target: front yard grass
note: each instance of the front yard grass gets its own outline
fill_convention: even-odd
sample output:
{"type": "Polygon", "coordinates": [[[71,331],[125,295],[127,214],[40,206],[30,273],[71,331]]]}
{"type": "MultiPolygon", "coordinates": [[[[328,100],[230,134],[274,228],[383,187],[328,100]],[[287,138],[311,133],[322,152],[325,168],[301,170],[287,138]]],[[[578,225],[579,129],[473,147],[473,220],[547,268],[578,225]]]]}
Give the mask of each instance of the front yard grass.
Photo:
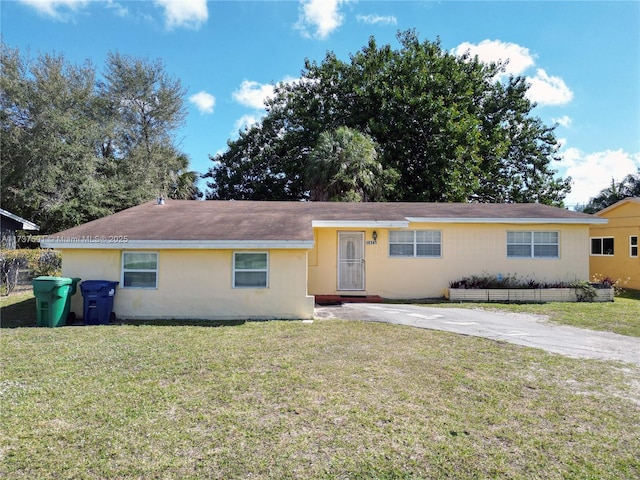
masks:
{"type": "Polygon", "coordinates": [[[309,324],[282,321],[254,322],[225,327],[130,325],[56,328],[14,328],[2,330],[0,384],[0,477],[9,479],[202,478],[330,478],[372,479],[457,478],[634,479],[640,477],[640,368],[616,363],[572,359],[532,349],[471,337],[371,322],[322,320],[309,324]]]}
{"type": "Polygon", "coordinates": [[[548,316],[550,321],[566,325],[594,330],[607,331],[629,336],[640,337],[640,291],[634,290],[628,290],[615,297],[614,302],[601,302],[588,303],[554,302],[538,304],[474,303],[452,303],[446,302],[439,306],[492,309],[507,311],[544,315],[548,316]]]}
{"type": "Polygon", "coordinates": [[[21,326],[36,325],[36,301],[32,290],[21,292],[15,292],[8,296],[0,296],[0,326],[4,328],[11,328],[21,326]]]}

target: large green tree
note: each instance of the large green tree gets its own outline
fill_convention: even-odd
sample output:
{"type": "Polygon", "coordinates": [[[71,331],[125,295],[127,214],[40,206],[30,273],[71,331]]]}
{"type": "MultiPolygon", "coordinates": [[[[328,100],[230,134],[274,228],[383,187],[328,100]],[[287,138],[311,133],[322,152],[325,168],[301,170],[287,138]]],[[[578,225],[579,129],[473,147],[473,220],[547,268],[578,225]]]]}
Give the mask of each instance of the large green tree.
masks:
{"type": "Polygon", "coordinates": [[[113,197],[117,204],[129,206],[138,204],[157,195],[168,195],[172,178],[176,176],[178,171],[185,168],[184,155],[175,148],[174,132],[183,124],[186,114],[184,100],[185,92],[180,81],[169,76],[161,60],[151,61],[115,53],[109,53],[104,80],[99,83],[99,95],[103,104],[103,115],[107,129],[105,133],[106,142],[109,147],[101,150],[102,160],[114,172],[115,188],[119,194],[113,197]]]}
{"type": "Polygon", "coordinates": [[[330,51],[321,63],[306,61],[300,81],[277,85],[274,97],[267,101],[267,114],[259,124],[240,133],[239,138],[228,143],[228,150],[212,158],[214,163],[206,176],[211,179],[209,198],[294,199],[309,198],[311,190],[307,176],[309,159],[323,133],[345,126],[370,136],[379,146],[381,167],[399,172],[397,183],[385,193],[388,200],[431,201],[537,202],[560,204],[570,188],[570,179],[557,179],[551,165],[556,158],[557,142],[553,130],[532,114],[534,106],[525,96],[528,87],[523,77],[498,79],[503,67],[498,64],[487,65],[467,56],[458,57],[442,49],[439,42],[420,41],[413,31],[398,34],[400,47],[378,46],[373,38],[345,63],[330,51]]]}
{"type": "Polygon", "coordinates": [[[197,174],[188,171],[188,159],[175,145],[174,133],[185,118],[184,91],[177,80],[168,77],[161,62],[154,62],[113,54],[109,56],[104,76],[100,77],[92,64],[72,65],[61,55],[40,55],[34,61],[24,57],[19,51],[1,43],[0,98],[0,166],[2,173],[1,193],[2,207],[39,224],[44,233],[58,231],[152,199],[159,194],[180,198],[197,198],[199,193],[195,185],[197,174]]]}
{"type": "Polygon", "coordinates": [[[598,195],[590,199],[589,203],[583,207],[578,209],[586,213],[595,213],[616,203],[624,198],[635,197],[640,197],[640,168],[636,174],[630,174],[626,176],[618,183],[612,178],[610,186],[600,191],[598,195]]]}
{"type": "Polygon", "coordinates": [[[72,225],[110,212],[99,202],[104,192],[96,167],[94,147],[99,128],[93,114],[95,75],[94,68],[89,64],[78,66],[69,65],[62,56],[42,55],[34,64],[28,64],[16,50],[2,47],[2,74],[0,78],[1,118],[0,149],[2,180],[1,191],[3,208],[17,213],[38,223],[44,231],[72,225]]]}

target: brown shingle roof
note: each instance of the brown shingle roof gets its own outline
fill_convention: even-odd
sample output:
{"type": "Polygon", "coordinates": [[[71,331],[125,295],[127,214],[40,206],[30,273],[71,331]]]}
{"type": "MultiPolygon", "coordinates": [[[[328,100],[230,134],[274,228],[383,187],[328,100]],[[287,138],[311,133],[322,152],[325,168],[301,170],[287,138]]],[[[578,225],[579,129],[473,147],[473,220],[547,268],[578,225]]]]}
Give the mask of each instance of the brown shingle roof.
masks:
{"type": "Polygon", "coordinates": [[[478,204],[456,203],[361,203],[305,202],[233,201],[191,201],[167,200],[164,205],[158,205],[155,200],[64,231],[50,237],[54,242],[57,237],[101,237],[126,236],[129,240],[176,241],[244,240],[305,241],[313,240],[312,221],[331,221],[378,222],[405,221],[408,217],[468,221],[534,219],[564,223],[590,223],[595,220],[593,216],[540,204],[478,204]]]}

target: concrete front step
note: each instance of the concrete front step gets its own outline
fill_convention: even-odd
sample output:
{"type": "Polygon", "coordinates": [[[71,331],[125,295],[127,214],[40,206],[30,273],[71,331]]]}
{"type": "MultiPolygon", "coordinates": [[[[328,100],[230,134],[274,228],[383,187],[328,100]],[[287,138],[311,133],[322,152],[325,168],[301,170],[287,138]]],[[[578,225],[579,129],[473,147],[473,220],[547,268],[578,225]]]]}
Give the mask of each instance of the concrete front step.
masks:
{"type": "Polygon", "coordinates": [[[318,305],[338,305],[344,303],[380,303],[383,301],[381,297],[376,295],[364,295],[360,296],[344,295],[315,295],[315,303],[318,305]]]}

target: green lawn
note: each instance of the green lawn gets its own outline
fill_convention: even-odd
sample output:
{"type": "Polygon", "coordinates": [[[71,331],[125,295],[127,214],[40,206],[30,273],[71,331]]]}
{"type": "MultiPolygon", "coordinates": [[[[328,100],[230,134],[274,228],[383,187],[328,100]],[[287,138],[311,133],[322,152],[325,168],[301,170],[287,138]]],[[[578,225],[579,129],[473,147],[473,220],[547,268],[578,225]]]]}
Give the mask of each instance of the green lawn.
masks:
{"type": "Polygon", "coordinates": [[[14,293],[9,296],[0,296],[0,327],[5,328],[12,328],[22,326],[36,326],[36,302],[32,290],[19,293],[14,293]]]}
{"type": "Polygon", "coordinates": [[[536,304],[462,303],[453,303],[445,302],[437,306],[444,306],[474,308],[493,309],[524,313],[530,313],[549,316],[551,321],[561,324],[594,330],[609,331],[630,336],[640,337],[640,291],[628,290],[615,297],[614,302],[591,303],[573,303],[553,302],[542,304],[536,304]]]}
{"type": "Polygon", "coordinates": [[[634,479],[640,477],[640,368],[613,363],[572,359],[518,346],[440,332],[376,323],[322,319],[311,324],[290,321],[249,322],[236,326],[127,325],[59,328],[9,328],[1,330],[0,409],[0,477],[10,479],[209,478],[330,478],[372,479],[457,478],[634,479]]]}

